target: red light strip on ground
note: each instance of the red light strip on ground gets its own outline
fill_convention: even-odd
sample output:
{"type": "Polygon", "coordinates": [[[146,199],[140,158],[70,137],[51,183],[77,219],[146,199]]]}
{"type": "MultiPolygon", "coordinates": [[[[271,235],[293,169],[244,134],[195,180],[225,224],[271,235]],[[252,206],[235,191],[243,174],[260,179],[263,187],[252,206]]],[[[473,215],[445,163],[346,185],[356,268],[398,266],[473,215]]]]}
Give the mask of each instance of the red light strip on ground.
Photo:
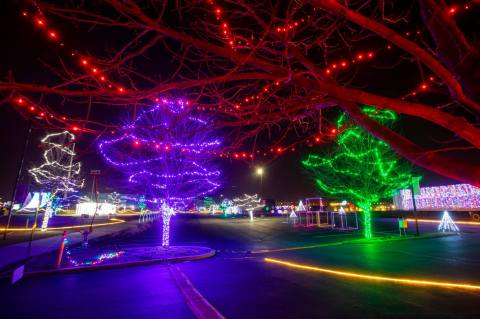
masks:
{"type": "Polygon", "coordinates": [[[339,271],[332,269],[324,268],[313,266],[295,263],[277,259],[265,258],[266,262],[282,265],[291,268],[325,273],[338,276],[361,279],[379,282],[391,282],[401,284],[423,286],[433,286],[443,288],[454,288],[472,290],[480,290],[480,285],[478,284],[450,282],[437,281],[420,279],[402,278],[390,277],[379,275],[372,275],[343,271],[339,271]]]}

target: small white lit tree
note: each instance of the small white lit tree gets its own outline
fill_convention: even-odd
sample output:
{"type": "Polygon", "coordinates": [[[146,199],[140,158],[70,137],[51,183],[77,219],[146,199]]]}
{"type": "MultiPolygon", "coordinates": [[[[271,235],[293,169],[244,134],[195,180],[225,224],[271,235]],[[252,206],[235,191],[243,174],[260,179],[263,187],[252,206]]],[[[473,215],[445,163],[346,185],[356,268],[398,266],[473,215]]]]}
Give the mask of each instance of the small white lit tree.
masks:
{"type": "Polygon", "coordinates": [[[42,231],[46,231],[48,226],[48,222],[51,215],[57,207],[60,201],[53,200],[59,193],[63,193],[66,199],[68,193],[77,192],[84,184],[84,180],[78,177],[81,170],[81,163],[72,161],[76,155],[74,149],[75,135],[67,131],[48,134],[40,141],[45,148],[43,155],[44,163],[37,167],[34,167],[29,170],[30,175],[34,178],[35,182],[50,192],[46,207],[44,218],[42,224],[42,231]]]}

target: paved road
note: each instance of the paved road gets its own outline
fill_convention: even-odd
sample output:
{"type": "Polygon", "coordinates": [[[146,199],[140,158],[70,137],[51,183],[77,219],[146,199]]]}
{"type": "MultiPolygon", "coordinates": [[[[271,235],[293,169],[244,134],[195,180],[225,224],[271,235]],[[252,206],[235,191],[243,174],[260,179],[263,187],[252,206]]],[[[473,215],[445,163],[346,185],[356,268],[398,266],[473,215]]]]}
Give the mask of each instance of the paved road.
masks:
{"type": "MultiPolygon", "coordinates": [[[[291,269],[264,262],[266,256],[338,269],[412,277],[475,282],[480,284],[480,254],[479,249],[480,229],[475,226],[464,228],[468,232],[460,236],[370,244],[356,244],[263,254],[250,253],[258,250],[333,242],[342,239],[351,239],[362,235],[340,233],[321,229],[293,229],[277,217],[250,222],[246,219],[190,218],[178,216],[172,219],[172,244],[201,244],[220,250],[216,257],[200,261],[181,263],[179,267],[203,296],[227,318],[455,318],[478,317],[480,313],[480,293],[455,289],[413,286],[348,279],[324,274],[291,269]]],[[[35,278],[30,278],[12,287],[3,282],[0,287],[2,318],[154,318],[193,318],[192,314],[175,285],[165,265],[149,266],[35,278]]],[[[156,222],[152,227],[140,234],[109,239],[110,244],[127,242],[133,245],[155,244],[161,242],[161,222],[156,222]]],[[[374,226],[377,231],[395,231],[395,220],[377,219],[374,226]]],[[[436,225],[421,223],[421,231],[432,231],[436,225]]]]}

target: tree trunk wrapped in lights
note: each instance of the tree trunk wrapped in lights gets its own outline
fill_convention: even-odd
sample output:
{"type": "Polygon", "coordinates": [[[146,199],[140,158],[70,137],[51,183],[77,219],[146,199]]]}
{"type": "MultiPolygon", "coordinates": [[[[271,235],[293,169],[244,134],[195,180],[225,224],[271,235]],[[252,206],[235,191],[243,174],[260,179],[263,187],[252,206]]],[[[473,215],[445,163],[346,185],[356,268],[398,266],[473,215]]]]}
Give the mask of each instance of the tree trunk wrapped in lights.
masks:
{"type": "MultiPolygon", "coordinates": [[[[362,128],[352,123],[345,114],[342,114],[337,123],[339,132],[331,153],[309,155],[302,163],[307,170],[311,172],[320,191],[329,196],[342,200],[348,200],[363,210],[363,218],[365,238],[370,239],[373,235],[371,223],[371,211],[372,205],[383,199],[392,197],[394,191],[402,187],[407,187],[411,181],[410,166],[405,162],[384,142],[380,140],[362,128]]],[[[395,113],[366,106],[362,108],[363,113],[371,119],[390,127],[397,118],[395,113]]]]}
{"type": "Polygon", "coordinates": [[[133,122],[122,126],[115,136],[104,140],[99,143],[99,149],[107,163],[121,171],[126,176],[125,181],[131,190],[144,194],[146,206],[154,209],[161,210],[163,219],[163,231],[162,242],[163,246],[169,246],[169,232],[170,218],[174,213],[174,209],[182,209],[193,203],[195,199],[215,192],[219,187],[220,171],[210,168],[210,162],[220,146],[220,140],[213,137],[209,126],[211,122],[198,115],[186,106],[185,102],[179,99],[171,100],[164,98],[156,105],[147,109],[135,118],[133,122]]]}

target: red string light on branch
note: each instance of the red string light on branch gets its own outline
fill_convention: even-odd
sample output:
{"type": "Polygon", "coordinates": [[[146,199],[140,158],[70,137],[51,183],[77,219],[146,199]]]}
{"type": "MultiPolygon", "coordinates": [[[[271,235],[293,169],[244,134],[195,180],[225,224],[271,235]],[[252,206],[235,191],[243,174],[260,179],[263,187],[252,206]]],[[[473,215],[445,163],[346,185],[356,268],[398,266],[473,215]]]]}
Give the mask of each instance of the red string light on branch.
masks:
{"type": "Polygon", "coordinates": [[[89,129],[82,129],[79,125],[71,124],[78,121],[76,120],[71,120],[64,116],[59,117],[45,107],[34,103],[24,97],[18,97],[11,100],[12,104],[16,105],[20,108],[24,109],[27,113],[19,111],[20,113],[29,118],[39,121],[44,121],[44,123],[49,125],[55,128],[62,129],[77,131],[83,131],[91,133],[98,133],[97,131],[89,129]]]}
{"type": "MultiPolygon", "coordinates": [[[[241,44],[248,48],[249,43],[233,33],[229,23],[222,17],[224,10],[212,1],[208,1],[212,6],[214,11],[214,15],[219,22],[219,33],[224,39],[226,44],[234,50],[241,44]]],[[[85,72],[101,82],[103,86],[107,87],[117,94],[124,94],[127,90],[123,86],[116,84],[107,78],[104,71],[97,65],[90,64],[97,64],[95,59],[90,60],[83,56],[80,60],[85,72]]],[[[333,62],[327,65],[324,70],[325,74],[333,76],[352,67],[356,64],[370,60],[376,56],[377,51],[370,51],[366,52],[359,52],[350,60],[345,59],[333,62]]],[[[264,86],[258,94],[242,98],[242,103],[233,103],[228,106],[229,111],[240,110],[243,105],[259,102],[266,97],[283,82],[281,80],[273,82],[269,85],[264,86]]],[[[58,40],[58,33],[49,26],[47,31],[47,20],[41,15],[37,14],[34,20],[36,25],[43,28],[51,40],[58,40]]],[[[305,19],[290,22],[284,25],[275,27],[273,31],[280,32],[287,32],[296,28],[306,21],[305,19]]],[[[420,92],[428,91],[433,84],[422,82],[417,89],[405,96],[415,96],[420,92]]],[[[454,8],[451,14],[457,14],[461,8],[466,10],[470,8],[469,4],[462,7],[451,7],[450,10],[454,8]]],[[[240,158],[253,157],[253,154],[242,153],[236,154],[240,158]]],[[[55,118],[55,116],[46,112],[42,112],[38,115],[44,117],[55,118]]],[[[315,142],[320,142],[321,138],[315,136],[315,142]]],[[[386,45],[387,50],[392,50],[392,45],[386,45]]],[[[283,148],[277,148],[277,153],[282,153],[283,148]]],[[[30,16],[27,12],[23,11],[22,16],[30,16]]],[[[220,106],[217,109],[227,109],[227,106],[220,106]]],[[[409,31],[405,34],[409,36],[414,33],[409,31]]],[[[76,56],[75,52],[71,52],[71,56],[76,56]]],[[[34,106],[31,112],[37,111],[34,106]]],[[[431,76],[430,82],[435,82],[431,76]]],[[[420,35],[420,30],[415,32],[420,35]]],[[[294,151],[294,147],[289,149],[294,151]]],[[[24,102],[18,102],[19,105],[24,102]]],[[[66,120],[64,116],[62,120],[66,120]]]]}
{"type": "Polygon", "coordinates": [[[468,4],[466,4],[462,6],[455,5],[450,7],[448,10],[448,14],[453,16],[454,15],[455,15],[462,11],[469,10],[471,6],[469,5],[475,3],[475,1],[473,1],[468,4]]]}
{"type": "MultiPolygon", "coordinates": [[[[90,72],[86,74],[91,74],[98,77],[97,79],[101,82],[108,82],[107,87],[110,88],[115,89],[117,93],[124,93],[125,89],[121,86],[116,84],[109,80],[107,78],[98,66],[91,66],[91,64],[86,57],[80,59],[80,65],[90,72]]],[[[59,36],[57,31],[52,29],[45,30],[47,37],[53,41],[57,41],[58,43],[59,36]]],[[[40,12],[35,19],[35,24],[39,27],[46,27],[47,23],[45,18],[40,12]]],[[[29,15],[27,11],[23,11],[22,16],[28,17],[29,15]]],[[[74,56],[78,55],[74,52],[71,52],[70,56],[74,56]]],[[[63,47],[65,43],[59,43],[59,45],[63,47]]]]}

